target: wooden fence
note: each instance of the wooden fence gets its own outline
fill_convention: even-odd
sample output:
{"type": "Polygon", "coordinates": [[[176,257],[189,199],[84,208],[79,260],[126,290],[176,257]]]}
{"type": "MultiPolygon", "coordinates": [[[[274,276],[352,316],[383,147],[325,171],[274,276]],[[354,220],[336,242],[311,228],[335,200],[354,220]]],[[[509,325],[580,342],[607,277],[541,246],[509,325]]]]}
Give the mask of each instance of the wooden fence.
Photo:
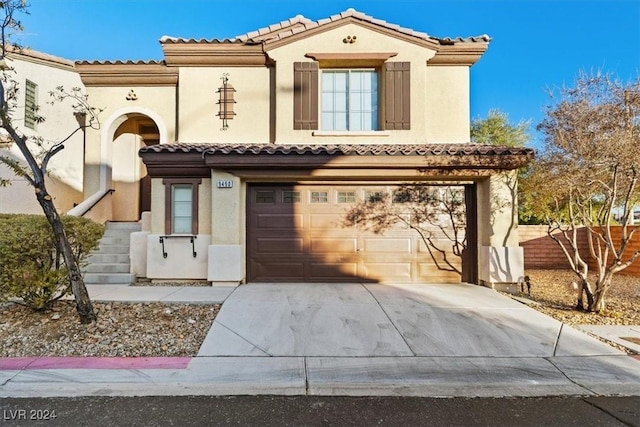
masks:
{"type": "MultiPolygon", "coordinates": [[[[518,228],[520,240],[520,245],[524,251],[524,265],[525,269],[565,269],[569,267],[568,261],[557,243],[547,235],[547,226],[541,225],[520,225],[518,228]]],[[[587,240],[586,229],[579,230],[578,241],[580,253],[587,257],[588,251],[588,244],[587,240]]],[[[640,229],[637,234],[629,245],[625,253],[629,255],[640,248],[640,229]]],[[[625,274],[640,276],[640,259],[622,272],[625,274]]],[[[612,235],[614,242],[619,241],[621,237],[622,227],[612,227],[612,235]]],[[[595,264],[590,260],[590,268],[594,268],[595,264]]],[[[558,237],[562,238],[558,233],[558,237]]]]}

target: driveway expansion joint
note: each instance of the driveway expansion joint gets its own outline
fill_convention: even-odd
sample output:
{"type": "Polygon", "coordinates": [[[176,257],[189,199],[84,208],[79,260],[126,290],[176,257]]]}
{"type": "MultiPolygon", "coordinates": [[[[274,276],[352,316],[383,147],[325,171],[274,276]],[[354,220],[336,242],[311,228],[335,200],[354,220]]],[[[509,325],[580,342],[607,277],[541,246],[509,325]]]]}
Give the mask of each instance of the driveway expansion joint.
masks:
{"type": "MultiPolygon", "coordinates": [[[[393,321],[385,309],[380,303],[373,293],[363,282],[359,284],[369,293],[380,309],[384,314],[390,323],[394,328],[405,344],[414,357],[418,355],[409,344],[405,337],[402,333],[398,328],[398,327],[393,321]]],[[[413,357],[411,356],[405,356],[408,357],[413,357]]]]}
{"type": "Polygon", "coordinates": [[[250,341],[227,326],[220,322],[216,320],[214,320],[214,324],[216,323],[250,345],[264,353],[265,355],[270,357],[274,357],[274,355],[269,353],[268,351],[262,348],[256,344],[250,341]]]}
{"type": "Polygon", "coordinates": [[[570,382],[579,387],[585,390],[591,395],[598,395],[598,393],[588,387],[581,384],[570,377],[551,360],[552,358],[545,357],[543,359],[550,363],[558,372],[570,382]]]}

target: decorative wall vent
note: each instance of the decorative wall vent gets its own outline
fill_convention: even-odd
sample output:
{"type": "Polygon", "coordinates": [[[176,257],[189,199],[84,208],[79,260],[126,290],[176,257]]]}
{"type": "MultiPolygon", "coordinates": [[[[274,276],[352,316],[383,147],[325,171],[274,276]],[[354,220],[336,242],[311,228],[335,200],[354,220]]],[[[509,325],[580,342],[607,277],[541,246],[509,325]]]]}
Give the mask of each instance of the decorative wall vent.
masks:
{"type": "Polygon", "coordinates": [[[343,39],[343,43],[348,44],[352,44],[356,43],[357,38],[355,35],[351,36],[352,35],[348,35],[343,39]]]}
{"type": "Polygon", "coordinates": [[[217,102],[219,106],[219,111],[217,114],[223,122],[222,130],[227,130],[229,126],[228,124],[228,120],[232,120],[236,114],[233,110],[236,102],[234,99],[234,94],[236,91],[228,81],[230,76],[226,73],[221,77],[223,84],[217,91],[219,94],[219,101],[217,102]]]}
{"type": "Polygon", "coordinates": [[[131,89],[125,98],[126,100],[131,101],[135,101],[139,98],[133,89],[131,89]]]}

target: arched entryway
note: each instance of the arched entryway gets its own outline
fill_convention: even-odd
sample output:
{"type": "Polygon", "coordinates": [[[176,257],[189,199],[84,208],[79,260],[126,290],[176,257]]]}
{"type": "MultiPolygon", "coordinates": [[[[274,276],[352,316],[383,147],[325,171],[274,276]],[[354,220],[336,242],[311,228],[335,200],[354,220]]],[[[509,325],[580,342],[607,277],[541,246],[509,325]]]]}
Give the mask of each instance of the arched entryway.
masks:
{"type": "Polygon", "coordinates": [[[115,130],[111,149],[112,157],[111,169],[112,187],[115,191],[113,195],[113,221],[135,221],[140,219],[141,212],[150,210],[151,198],[151,181],[146,171],[146,167],[138,157],[138,149],[160,143],[160,131],[155,121],[146,115],[139,113],[129,113],[115,130]]]}

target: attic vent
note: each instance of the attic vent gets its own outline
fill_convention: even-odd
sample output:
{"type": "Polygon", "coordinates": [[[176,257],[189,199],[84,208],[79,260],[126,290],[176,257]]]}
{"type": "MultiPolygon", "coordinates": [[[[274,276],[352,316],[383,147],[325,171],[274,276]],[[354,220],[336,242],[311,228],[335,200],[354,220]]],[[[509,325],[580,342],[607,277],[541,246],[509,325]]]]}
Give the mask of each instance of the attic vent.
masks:
{"type": "Polygon", "coordinates": [[[228,120],[232,120],[236,114],[233,110],[236,102],[234,99],[234,94],[236,91],[230,83],[228,83],[228,74],[225,73],[222,78],[223,84],[217,91],[219,95],[219,101],[217,102],[219,106],[219,111],[217,114],[223,122],[222,130],[228,130],[228,120]]]}

